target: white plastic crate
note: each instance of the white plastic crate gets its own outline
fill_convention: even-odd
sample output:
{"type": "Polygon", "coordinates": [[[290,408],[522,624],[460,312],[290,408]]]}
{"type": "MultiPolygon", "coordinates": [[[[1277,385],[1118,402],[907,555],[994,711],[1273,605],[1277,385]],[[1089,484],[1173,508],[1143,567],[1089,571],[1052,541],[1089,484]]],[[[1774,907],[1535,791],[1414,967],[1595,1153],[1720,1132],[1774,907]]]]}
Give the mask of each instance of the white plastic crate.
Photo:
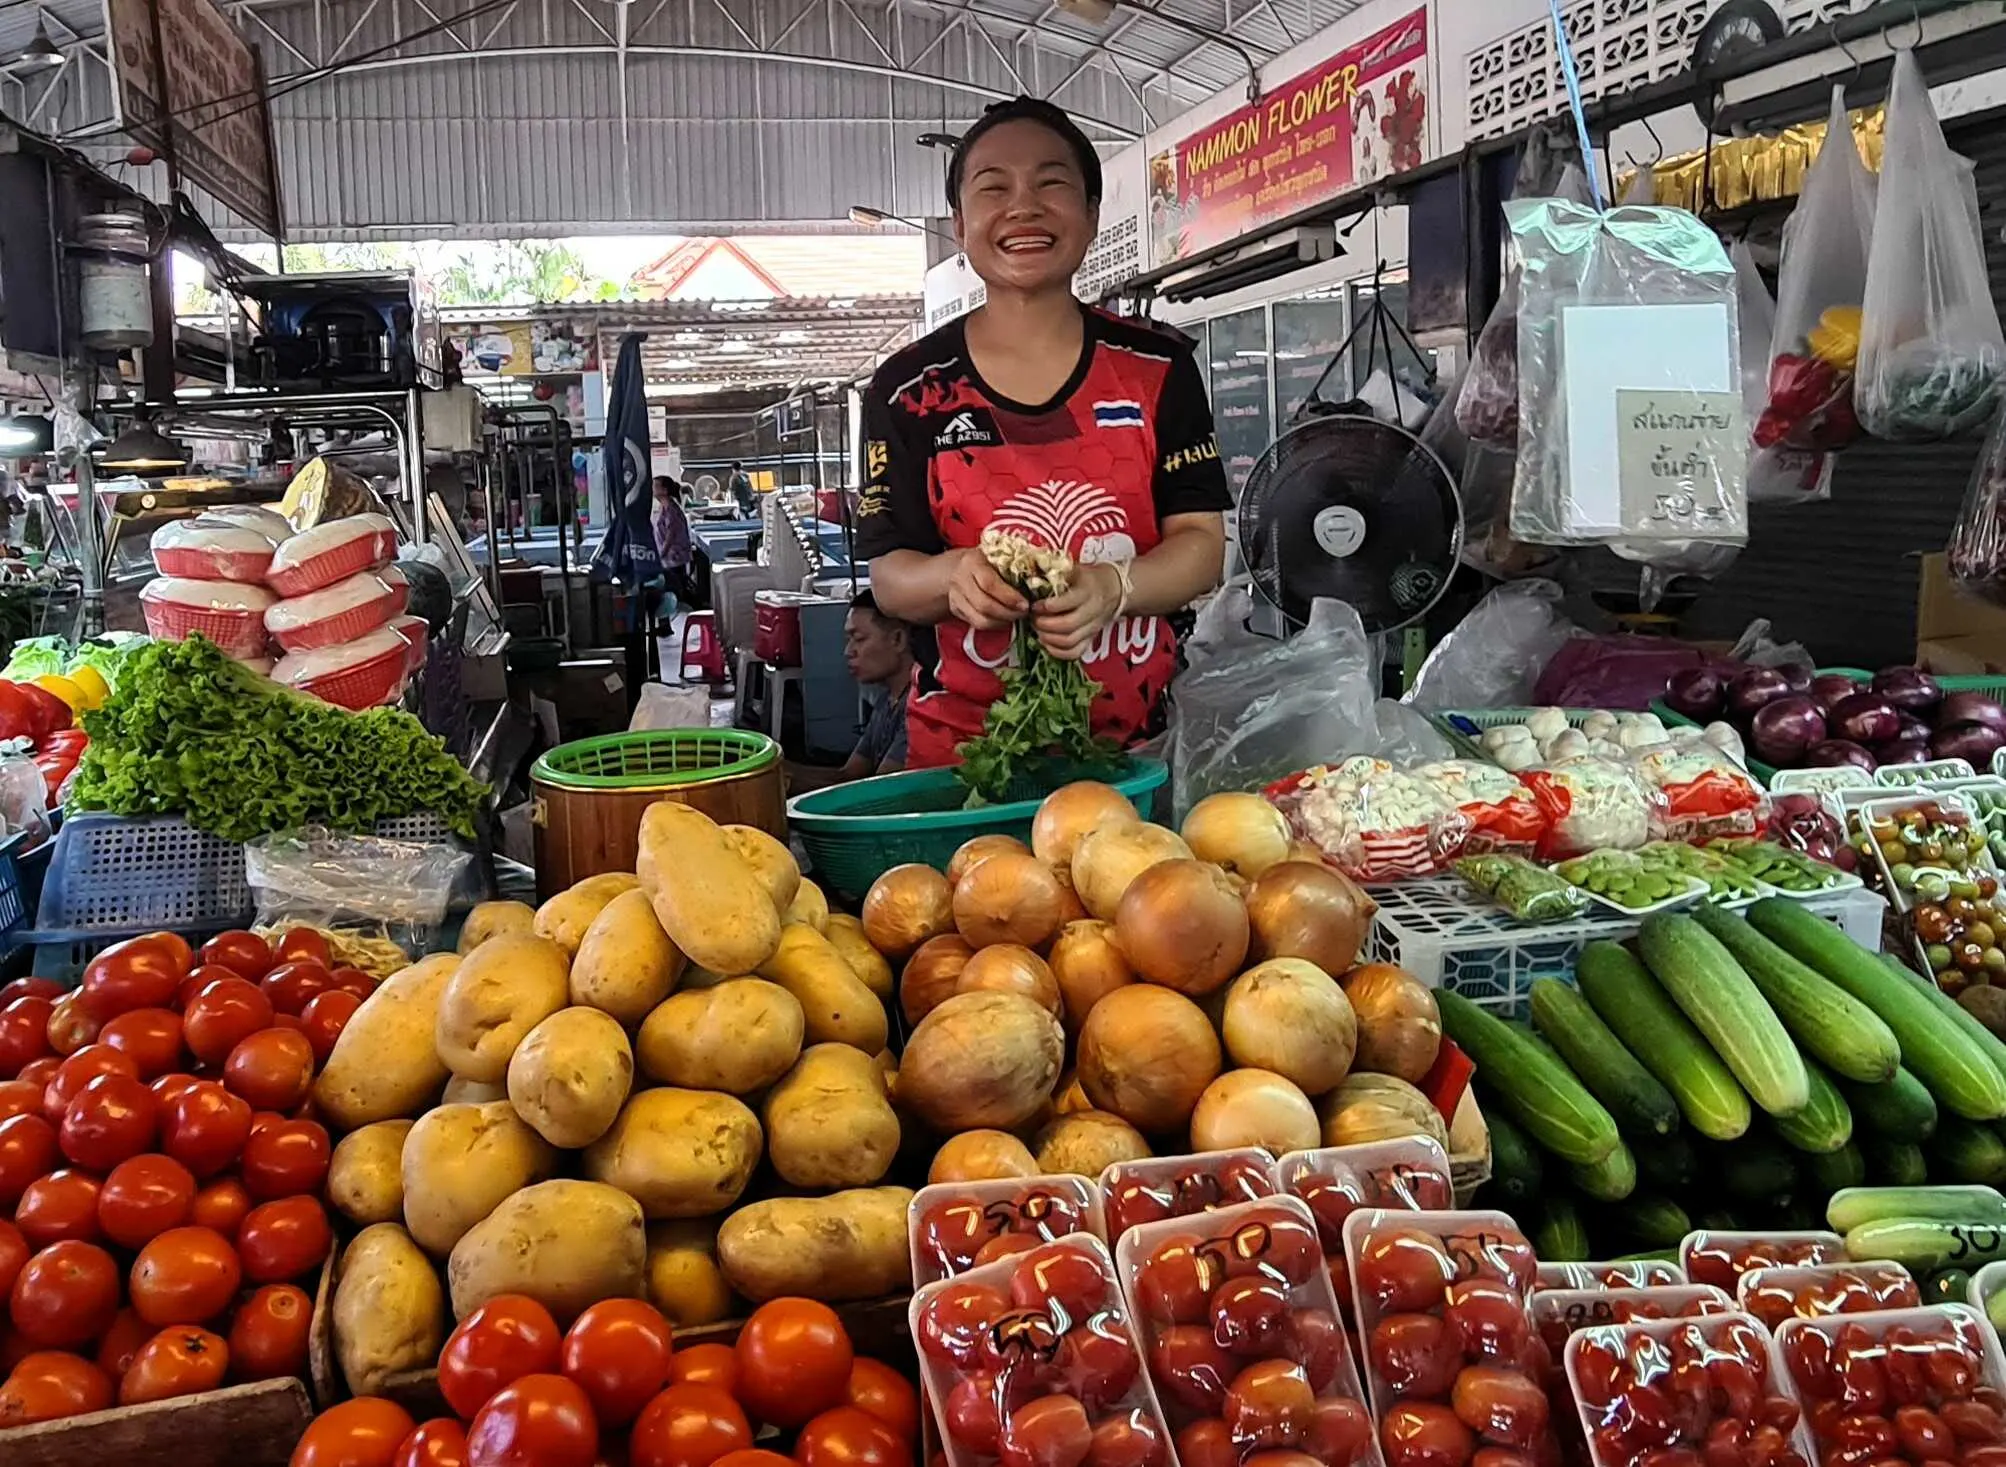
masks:
{"type": "MultiPolygon", "coordinates": [[[[1579,952],[1589,940],[1624,940],[1636,934],[1638,919],[1594,907],[1577,919],[1554,923],[1522,923],[1476,897],[1459,878],[1451,876],[1370,888],[1379,906],[1366,943],[1369,960],[1398,964],[1430,987],[1447,987],[1473,1002],[1512,1016],[1523,1016],[1533,980],[1551,975],[1571,980],[1579,952]]],[[[1835,923],[1864,948],[1879,949],[1885,903],[1873,892],[1855,888],[1805,900],[1806,909],[1835,923]]]]}

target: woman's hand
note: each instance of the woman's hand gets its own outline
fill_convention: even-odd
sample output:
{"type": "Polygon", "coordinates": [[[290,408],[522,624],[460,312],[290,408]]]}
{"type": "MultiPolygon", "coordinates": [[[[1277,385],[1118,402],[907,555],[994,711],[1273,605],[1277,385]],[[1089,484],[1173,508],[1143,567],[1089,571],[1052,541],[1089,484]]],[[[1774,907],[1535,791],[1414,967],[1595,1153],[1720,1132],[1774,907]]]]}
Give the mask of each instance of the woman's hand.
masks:
{"type": "Polygon", "coordinates": [[[1046,652],[1059,659],[1076,661],[1082,659],[1098,632],[1116,617],[1121,607],[1124,586],[1121,574],[1114,566],[1102,563],[1080,563],[1073,585],[1065,592],[1039,601],[1033,609],[1038,637],[1046,652]]]}
{"type": "Polygon", "coordinates": [[[952,559],[947,588],[948,609],[951,615],[978,630],[998,629],[1012,625],[1021,619],[1030,606],[1023,595],[1002,578],[978,548],[970,547],[950,552],[952,559]]]}

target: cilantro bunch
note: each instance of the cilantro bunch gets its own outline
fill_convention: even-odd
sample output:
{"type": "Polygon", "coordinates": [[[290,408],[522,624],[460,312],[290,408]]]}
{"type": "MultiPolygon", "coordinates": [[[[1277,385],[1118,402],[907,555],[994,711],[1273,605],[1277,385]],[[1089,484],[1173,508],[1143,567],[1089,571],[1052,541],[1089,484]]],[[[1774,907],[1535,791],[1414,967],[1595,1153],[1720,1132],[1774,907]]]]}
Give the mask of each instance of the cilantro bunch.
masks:
{"type": "Polygon", "coordinates": [[[382,820],[426,811],[444,818],[458,834],[472,837],[476,813],[488,791],[413,716],[388,707],[349,712],[260,678],[200,637],[181,642],[152,642],[126,658],[115,693],[102,707],[82,717],[89,740],[72,790],[72,808],[133,816],[180,813],[202,830],[237,842],[310,824],[343,830],[366,830],[382,820]]]}

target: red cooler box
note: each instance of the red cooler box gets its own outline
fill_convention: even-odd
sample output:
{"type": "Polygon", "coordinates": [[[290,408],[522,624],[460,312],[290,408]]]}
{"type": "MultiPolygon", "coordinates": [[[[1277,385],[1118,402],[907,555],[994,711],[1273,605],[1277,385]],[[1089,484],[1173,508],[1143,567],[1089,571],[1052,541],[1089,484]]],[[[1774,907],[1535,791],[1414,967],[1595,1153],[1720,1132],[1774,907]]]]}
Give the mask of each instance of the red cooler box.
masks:
{"type": "Polygon", "coordinates": [[[763,590],[755,594],[755,625],[753,652],[762,662],[777,667],[798,667],[802,662],[801,605],[814,598],[802,593],[771,590],[763,590]]]}

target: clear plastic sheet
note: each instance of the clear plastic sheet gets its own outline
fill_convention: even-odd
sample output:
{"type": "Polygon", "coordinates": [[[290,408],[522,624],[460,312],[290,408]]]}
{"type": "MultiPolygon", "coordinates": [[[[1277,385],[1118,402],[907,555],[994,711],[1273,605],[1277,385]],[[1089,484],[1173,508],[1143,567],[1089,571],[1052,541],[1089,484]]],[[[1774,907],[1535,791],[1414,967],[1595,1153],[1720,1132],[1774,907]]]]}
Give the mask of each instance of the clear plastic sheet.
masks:
{"type": "MultiPolygon", "coordinates": [[[[1748,467],[1748,496],[1751,503],[1807,503],[1829,498],[1833,461],[1828,453],[1803,451],[1781,443],[1763,446],[1762,420],[1769,401],[1769,381],[1775,307],[1755,263],[1752,248],[1743,239],[1730,248],[1740,298],[1741,376],[1747,422],[1754,425],[1748,467]]],[[[1848,415],[1851,411],[1850,371],[1844,401],[1848,415]]]]}
{"type": "Polygon", "coordinates": [[[247,877],[256,901],[256,920],[260,927],[296,923],[390,940],[415,958],[432,950],[457,878],[473,858],[455,846],[334,833],[317,826],[249,841],[245,847],[247,877]]]}
{"type": "Polygon", "coordinates": [[[1856,407],[1866,430],[1884,439],[1914,442],[1944,440],[1979,426],[1994,410],[2006,361],[2006,340],[1991,296],[1972,165],[1949,148],[1929,100],[1927,85],[1911,51],[1897,52],[1887,108],[1881,179],[1867,278],[1856,382],[1856,407]]]}
{"type": "Polygon", "coordinates": [[[1533,691],[1545,666],[1578,629],[1559,608],[1564,594],[1558,582],[1532,578],[1496,587],[1431,650],[1403,703],[1427,711],[1533,706],[1533,691]]]}
{"type": "Polygon", "coordinates": [[[24,753],[8,753],[0,757],[0,838],[9,838],[23,831],[31,832],[30,846],[38,845],[50,835],[47,811],[49,795],[44,777],[31,755],[24,753]]]}

